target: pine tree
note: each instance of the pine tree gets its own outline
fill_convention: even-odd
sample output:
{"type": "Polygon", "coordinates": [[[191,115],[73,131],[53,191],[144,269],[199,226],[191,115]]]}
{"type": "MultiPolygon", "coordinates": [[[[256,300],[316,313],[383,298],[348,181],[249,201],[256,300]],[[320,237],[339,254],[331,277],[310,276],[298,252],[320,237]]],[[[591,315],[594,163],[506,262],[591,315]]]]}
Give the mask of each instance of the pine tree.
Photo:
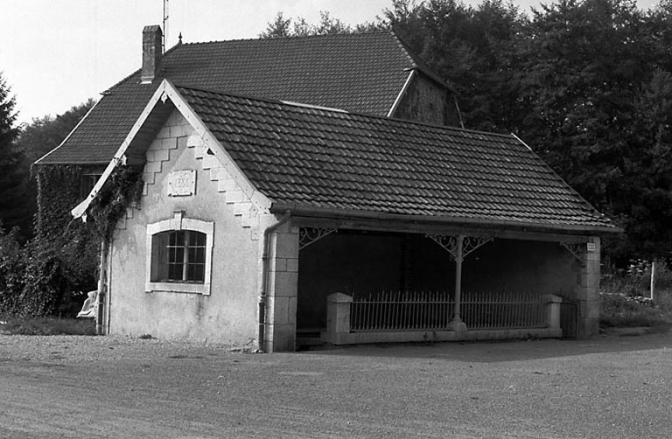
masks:
{"type": "Polygon", "coordinates": [[[19,227],[24,234],[30,233],[32,220],[26,203],[25,190],[29,168],[26,158],[16,147],[15,142],[20,132],[19,128],[15,126],[17,115],[14,111],[15,103],[15,98],[10,94],[11,90],[0,73],[0,218],[5,229],[10,230],[15,227],[19,227]]]}

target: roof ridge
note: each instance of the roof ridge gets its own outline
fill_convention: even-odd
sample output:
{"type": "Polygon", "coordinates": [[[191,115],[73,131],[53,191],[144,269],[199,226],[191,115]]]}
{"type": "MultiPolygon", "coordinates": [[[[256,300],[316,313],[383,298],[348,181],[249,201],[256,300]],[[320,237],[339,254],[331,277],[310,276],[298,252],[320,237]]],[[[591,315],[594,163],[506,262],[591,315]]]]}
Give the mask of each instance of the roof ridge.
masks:
{"type": "Polygon", "coordinates": [[[397,43],[411,63],[414,68],[418,68],[418,64],[417,64],[414,56],[407,43],[391,28],[388,32],[396,39],[397,43]]]}
{"type": "MultiPolygon", "coordinates": [[[[104,95],[110,92],[115,88],[124,83],[134,76],[141,72],[142,67],[140,67],[107,89],[99,94],[104,95]]],[[[179,42],[167,50],[162,54],[162,58],[176,50],[180,47],[186,44],[182,43],[179,43],[179,42]]]]}
{"type": "Polygon", "coordinates": [[[455,91],[451,85],[447,81],[443,79],[417,54],[412,50],[407,42],[392,29],[388,30],[397,41],[399,45],[411,62],[413,68],[418,70],[426,75],[431,79],[453,91],[455,91]]]}
{"type": "Polygon", "coordinates": [[[311,35],[294,35],[290,36],[266,38],[262,37],[250,38],[240,38],[220,40],[215,40],[198,42],[182,43],[183,46],[191,46],[213,44],[235,42],[258,41],[263,41],[267,40],[274,41],[282,41],[304,39],[333,38],[343,38],[355,36],[383,34],[390,32],[390,31],[382,29],[384,30],[373,30],[361,32],[356,31],[348,33],[335,33],[311,35]]]}

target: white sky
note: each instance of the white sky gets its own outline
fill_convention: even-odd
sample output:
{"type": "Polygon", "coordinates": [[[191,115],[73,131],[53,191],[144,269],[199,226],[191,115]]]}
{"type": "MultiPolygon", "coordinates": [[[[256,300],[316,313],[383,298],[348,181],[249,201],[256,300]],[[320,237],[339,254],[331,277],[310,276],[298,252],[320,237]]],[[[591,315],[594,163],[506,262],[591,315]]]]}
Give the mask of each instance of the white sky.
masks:
{"type": "MultiPolygon", "coordinates": [[[[162,24],[163,0],[0,0],[2,14],[0,18],[0,71],[15,95],[20,124],[48,114],[55,116],[91,98],[98,99],[100,93],[141,67],[142,30],[145,25],[162,24]]],[[[319,22],[319,11],[328,11],[331,16],[352,25],[374,20],[387,8],[391,8],[392,0],[169,0],[169,19],[167,47],[176,45],[180,31],[185,43],[247,38],[256,38],[281,10],[286,18],[304,17],[311,25],[319,22]]],[[[530,6],[539,4],[539,0],[516,0],[522,11],[529,11],[530,6]]],[[[637,0],[642,9],[657,4],[657,0],[637,0]]],[[[481,0],[464,0],[468,4],[479,4],[481,0]]]]}

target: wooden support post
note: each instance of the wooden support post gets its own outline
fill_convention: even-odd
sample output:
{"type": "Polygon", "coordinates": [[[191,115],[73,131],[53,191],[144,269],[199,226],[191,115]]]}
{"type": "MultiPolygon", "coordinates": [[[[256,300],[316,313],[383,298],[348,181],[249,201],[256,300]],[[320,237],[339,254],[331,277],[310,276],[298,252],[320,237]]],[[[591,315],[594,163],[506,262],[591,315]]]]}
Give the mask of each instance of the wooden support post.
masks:
{"type": "Polygon", "coordinates": [[[461,281],[462,273],[463,251],[464,236],[462,235],[456,236],[454,260],[455,258],[455,306],[453,319],[448,326],[454,331],[462,331],[466,330],[466,325],[461,319],[460,315],[461,299],[461,281]]]}

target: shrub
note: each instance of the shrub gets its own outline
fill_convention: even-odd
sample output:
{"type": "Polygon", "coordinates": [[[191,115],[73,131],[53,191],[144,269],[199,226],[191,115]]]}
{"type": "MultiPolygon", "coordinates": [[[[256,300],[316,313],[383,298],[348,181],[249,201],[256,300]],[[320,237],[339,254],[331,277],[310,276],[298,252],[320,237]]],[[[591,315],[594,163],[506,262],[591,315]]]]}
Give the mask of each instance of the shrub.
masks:
{"type": "Polygon", "coordinates": [[[95,284],[92,278],[81,280],[72,269],[73,265],[64,261],[63,247],[59,249],[52,245],[42,245],[37,238],[21,246],[18,240],[18,229],[6,234],[0,227],[0,313],[21,316],[38,316],[53,315],[73,317],[77,314],[85,298],[81,291],[91,290],[90,286],[95,284]]]}
{"type": "Polygon", "coordinates": [[[19,243],[18,238],[18,229],[14,229],[9,233],[5,233],[0,222],[0,312],[13,313],[20,309],[21,296],[25,283],[24,273],[26,268],[27,262],[26,253],[19,243]]]}
{"type": "Polygon", "coordinates": [[[669,327],[672,323],[672,273],[665,263],[656,263],[655,288],[654,301],[650,300],[651,263],[638,260],[632,262],[627,270],[618,273],[606,274],[602,281],[600,316],[600,326],[605,327],[634,327],[638,326],[651,327],[669,327]]]}

